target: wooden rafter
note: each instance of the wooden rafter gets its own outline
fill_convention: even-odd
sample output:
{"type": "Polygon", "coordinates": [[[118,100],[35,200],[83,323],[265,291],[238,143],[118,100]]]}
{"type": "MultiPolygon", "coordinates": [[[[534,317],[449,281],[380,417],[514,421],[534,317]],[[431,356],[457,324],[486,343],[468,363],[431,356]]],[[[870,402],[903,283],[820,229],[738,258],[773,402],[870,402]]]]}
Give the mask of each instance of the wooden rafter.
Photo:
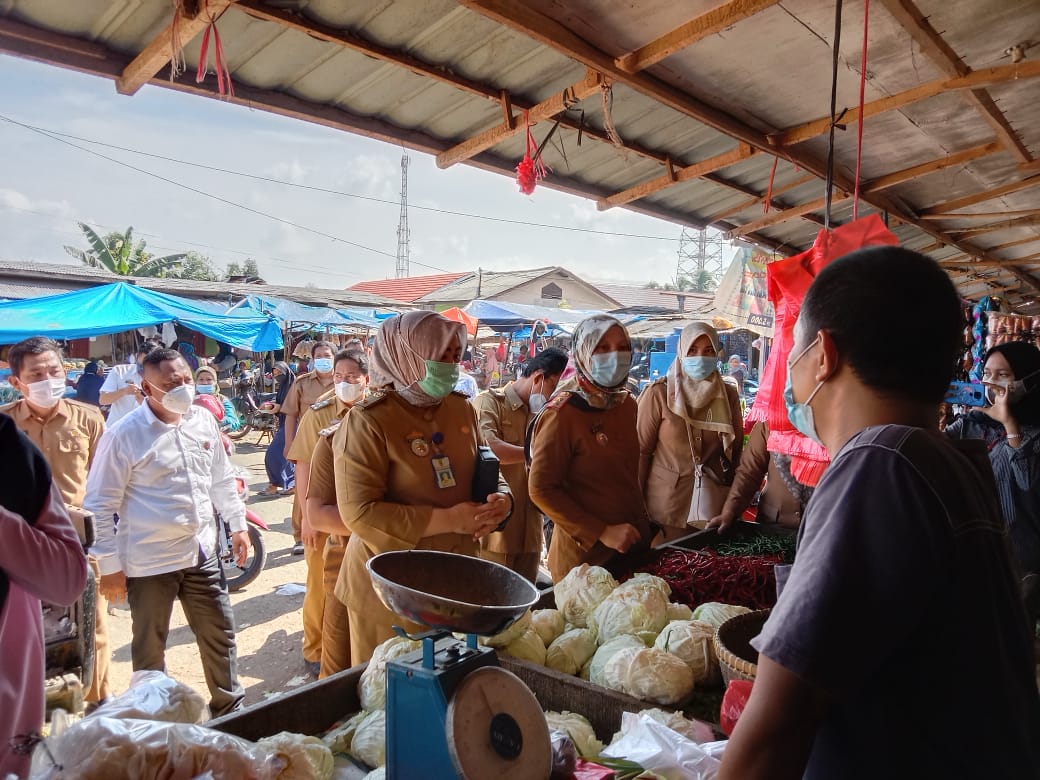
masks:
{"type": "MultiPolygon", "coordinates": [[[[439,168],[446,168],[470,158],[524,131],[525,127],[515,121],[511,123],[505,122],[487,129],[437,155],[436,163],[439,168]]],[[[587,70],[585,78],[560,92],[530,108],[527,113],[530,121],[535,122],[551,118],[601,90],[602,78],[599,74],[591,70],[587,70]]]]}
{"type": "Polygon", "coordinates": [[[1040,254],[1036,254],[1025,257],[1004,260],[996,259],[985,259],[973,261],[966,264],[964,260],[960,262],[971,268],[1001,268],[1006,267],[1010,270],[1014,271],[1016,266],[1032,264],[1040,264],[1040,254]]]}
{"type": "MultiPolygon", "coordinates": [[[[868,117],[894,110],[944,93],[982,88],[1015,80],[1030,79],[1040,77],[1040,59],[1015,64],[999,66],[970,72],[965,76],[940,79],[867,103],[863,107],[862,116],[868,117]]],[[[828,115],[769,135],[769,142],[780,147],[795,145],[827,133],[832,121],[828,115]]],[[[858,107],[846,110],[841,118],[841,124],[848,126],[859,121],[861,113],[858,107]]]]}
{"type": "MultiPolygon", "coordinates": [[[[1000,145],[994,142],[982,145],[882,176],[863,184],[861,188],[861,194],[870,194],[958,165],[992,154],[1000,150],[1000,145]]],[[[776,213],[767,215],[740,226],[729,233],[731,237],[739,237],[825,208],[826,196],[812,201],[785,209],[776,213]]],[[[833,206],[852,198],[851,192],[839,190],[832,199],[833,206]]]]}
{"type": "MultiPolygon", "coordinates": [[[[777,204],[775,198],[805,184],[818,180],[816,176],[809,174],[800,177],[782,186],[773,189],[770,195],[769,209],[782,207],[777,204]]],[[[710,219],[712,223],[740,213],[758,204],[763,204],[767,196],[764,194],[760,196],[754,196],[738,205],[712,215],[710,219]]]]}
{"type": "MultiPolygon", "coordinates": [[[[145,84],[158,74],[171,60],[175,53],[204,30],[211,22],[219,17],[236,0],[209,0],[201,5],[194,17],[182,14],[181,18],[173,20],[154,38],[143,49],[126,67],[116,82],[116,88],[119,93],[126,95],[133,95],[145,84]]],[[[174,13],[183,13],[180,6],[176,6],[174,13]]]]}
{"type": "Polygon", "coordinates": [[[616,64],[620,69],[630,73],[635,73],[651,66],[682,49],[719,32],[767,8],[777,4],[780,0],[731,0],[706,12],[634,51],[617,59],[616,64]]]}
{"type": "Polygon", "coordinates": [[[716,156],[676,169],[669,165],[669,170],[663,175],[637,185],[598,201],[597,208],[603,210],[622,205],[670,187],[676,184],[698,178],[747,159],[756,153],[748,144],[740,144],[737,148],[716,156]]]}
{"type": "MultiPolygon", "coordinates": [[[[1025,210],[992,212],[982,212],[939,214],[930,214],[922,216],[919,218],[931,221],[967,220],[974,219],[998,219],[1002,217],[1011,217],[1028,216],[1040,214],[1040,209],[1029,209],[1025,210]]],[[[952,232],[957,232],[955,228],[952,232]]]]}
{"type": "Polygon", "coordinates": [[[986,225],[969,228],[951,230],[950,232],[959,236],[965,236],[970,235],[974,236],[1021,227],[1040,225],[1040,211],[1033,211],[1031,215],[1008,220],[1004,220],[986,225]]]}
{"type": "MultiPolygon", "coordinates": [[[[966,76],[972,71],[946,42],[911,0],[881,0],[882,4],[921,48],[922,52],[942,71],[952,77],[966,76]]],[[[965,99],[976,107],[990,124],[1006,149],[1022,163],[1029,163],[1033,158],[1003,114],[983,88],[965,93],[965,99]]]]}
{"type": "Polygon", "coordinates": [[[1000,251],[1015,247],[1032,243],[1040,242],[1040,235],[1037,235],[1025,238],[988,248],[988,251],[993,252],[1000,251]]]}
{"type": "Polygon", "coordinates": [[[1006,195],[1011,194],[1040,185],[1040,175],[1037,175],[982,192],[945,202],[920,211],[920,215],[926,215],[953,212],[1006,195]]]}

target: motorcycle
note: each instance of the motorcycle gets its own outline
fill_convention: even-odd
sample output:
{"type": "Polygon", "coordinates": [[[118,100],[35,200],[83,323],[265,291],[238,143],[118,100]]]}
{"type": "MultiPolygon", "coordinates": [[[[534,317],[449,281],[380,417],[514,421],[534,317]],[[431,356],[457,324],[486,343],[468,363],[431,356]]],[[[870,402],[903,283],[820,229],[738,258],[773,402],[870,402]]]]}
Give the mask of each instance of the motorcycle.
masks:
{"type": "Polygon", "coordinates": [[[238,394],[231,399],[233,405],[242,423],[240,429],[226,432],[231,439],[237,441],[242,439],[251,432],[256,431],[268,433],[272,438],[278,427],[278,419],[276,414],[262,407],[263,403],[273,402],[276,394],[270,393],[257,394],[251,383],[238,386],[238,394]]]}
{"type": "MultiPolygon", "coordinates": [[[[218,528],[218,554],[225,574],[228,590],[232,593],[243,588],[255,580],[265,566],[267,555],[263,534],[269,527],[257,514],[247,507],[246,512],[247,529],[251,546],[249,554],[244,564],[240,566],[236,561],[233,546],[231,528],[221,516],[218,528]]],[[[247,474],[241,469],[237,469],[236,482],[239,497],[245,502],[248,496],[247,474]]]]}

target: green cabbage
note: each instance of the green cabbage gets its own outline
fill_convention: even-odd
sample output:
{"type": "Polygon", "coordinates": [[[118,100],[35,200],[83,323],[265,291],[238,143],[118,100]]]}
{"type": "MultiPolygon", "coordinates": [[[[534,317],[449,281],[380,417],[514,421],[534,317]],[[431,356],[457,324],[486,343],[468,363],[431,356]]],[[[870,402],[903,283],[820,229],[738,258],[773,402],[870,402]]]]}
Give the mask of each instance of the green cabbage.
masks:
{"type": "Polygon", "coordinates": [[[631,635],[621,635],[601,645],[596,651],[589,664],[589,681],[600,686],[615,688],[607,684],[604,674],[606,665],[615,654],[622,649],[629,648],[642,649],[646,645],[636,637],[631,635]]]}
{"type": "Polygon", "coordinates": [[[333,753],[349,753],[351,742],[359,724],[368,715],[364,710],[352,716],[344,723],[332,729],[323,736],[322,740],[333,753]]]}
{"type": "Polygon", "coordinates": [[[386,697],[386,662],[398,658],[421,648],[421,642],[410,640],[404,637],[394,636],[377,647],[367,667],[361,676],[358,686],[359,699],[363,710],[370,711],[385,709],[386,697]]]}
{"type": "Polygon", "coordinates": [[[608,596],[596,609],[589,622],[589,627],[597,631],[598,641],[602,644],[617,636],[624,634],[640,635],[645,639],[648,633],[651,640],[667,625],[667,598],[657,588],[636,586],[626,589],[620,588],[608,596]]]}
{"type": "Polygon", "coordinates": [[[555,609],[542,609],[533,611],[531,617],[531,625],[540,636],[544,644],[548,647],[551,643],[565,632],[565,621],[562,613],[555,609]]]}
{"type": "Polygon", "coordinates": [[[584,665],[594,654],[597,648],[595,635],[591,630],[578,628],[563,634],[551,643],[547,649],[545,663],[548,667],[567,674],[574,675],[578,674],[584,665]]]}
{"type": "Polygon", "coordinates": [[[747,607],[716,602],[707,602],[697,607],[693,612],[692,619],[709,623],[717,630],[722,624],[733,617],[751,612],[747,607]]]}
{"type": "Polygon", "coordinates": [[[546,649],[537,632],[529,628],[519,637],[499,650],[503,654],[542,665],[546,663],[546,649]]]}
{"type": "Polygon", "coordinates": [[[674,654],[690,667],[696,683],[706,682],[714,678],[718,672],[718,663],[713,647],[713,637],[716,629],[709,623],[701,621],[672,621],[664,629],[654,643],[654,647],[674,654]]]}
{"type": "Polygon", "coordinates": [[[369,713],[358,726],[351,743],[350,754],[371,767],[379,767],[385,765],[386,735],[385,711],[377,710],[369,713]]]}
{"type": "Polygon", "coordinates": [[[618,585],[613,576],[604,568],[582,564],[570,571],[554,586],[554,594],[557,607],[563,615],[566,622],[578,628],[585,628],[589,617],[596,608],[618,585]]]}
{"type": "Polygon", "coordinates": [[[566,711],[560,712],[550,712],[545,713],[546,720],[550,730],[556,730],[566,733],[572,740],[580,755],[589,758],[596,758],[604,748],[603,743],[597,739],[595,732],[587,719],[582,715],[566,711]]]}
{"type": "Polygon", "coordinates": [[[609,661],[605,670],[607,681],[620,682],[620,690],[637,698],[665,705],[673,705],[687,700],[694,690],[693,673],[683,661],[668,652],[655,648],[633,649],[622,649],[609,661]]]}
{"type": "Polygon", "coordinates": [[[257,744],[272,756],[287,764],[278,775],[279,780],[329,780],[332,776],[334,768],[334,760],[331,751],[319,738],[284,731],[258,740],[257,744]]]}
{"type": "Polygon", "coordinates": [[[498,634],[488,637],[480,637],[478,641],[481,645],[498,648],[503,648],[523,635],[531,625],[532,617],[532,612],[528,610],[510,626],[498,634]]]}
{"type": "Polygon", "coordinates": [[[684,604],[673,603],[669,603],[667,609],[668,617],[669,621],[682,620],[691,620],[693,612],[690,607],[684,604]]]}
{"type": "Polygon", "coordinates": [[[648,589],[658,590],[667,600],[671,594],[671,588],[664,579],[648,573],[641,572],[633,575],[630,579],[619,585],[615,592],[636,591],[642,591],[648,589]]]}

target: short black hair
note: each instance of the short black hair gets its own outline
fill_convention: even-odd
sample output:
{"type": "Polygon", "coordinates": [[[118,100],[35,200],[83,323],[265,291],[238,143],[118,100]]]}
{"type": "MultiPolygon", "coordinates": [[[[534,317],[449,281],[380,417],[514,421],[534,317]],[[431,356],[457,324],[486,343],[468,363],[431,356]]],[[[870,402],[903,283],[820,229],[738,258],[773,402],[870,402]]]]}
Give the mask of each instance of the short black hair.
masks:
{"type": "Polygon", "coordinates": [[[568,354],[561,349],[555,347],[551,347],[542,351],[525,362],[522,371],[522,377],[530,377],[537,371],[541,370],[546,376],[560,376],[566,368],[568,360],[568,354]]]}
{"type": "Polygon", "coordinates": [[[892,397],[938,405],[943,399],[963,350],[964,317],[959,296],[950,278],[937,263],[922,254],[901,247],[886,246],[861,249],[835,260],[820,272],[807,292],[800,311],[798,325],[806,337],[823,330],[832,338],[841,356],[865,385],[892,397]],[[913,338],[924,347],[913,351],[892,343],[890,313],[899,309],[913,310],[913,338]]]}
{"type": "Polygon", "coordinates": [[[325,348],[335,355],[336,349],[330,342],[324,341],[316,341],[311,348],[311,355],[312,359],[316,350],[320,348],[325,348]]]}
{"type": "Polygon", "coordinates": [[[136,350],[135,355],[145,355],[149,354],[152,350],[156,348],[154,344],[146,342],[140,345],[136,350]]]}
{"type": "Polygon", "coordinates": [[[174,349],[164,348],[157,348],[150,351],[143,361],[143,368],[152,367],[157,367],[162,363],[175,360],[183,360],[181,353],[174,349]]]}
{"type": "MultiPolygon", "coordinates": [[[[1040,352],[1035,345],[1023,342],[1008,342],[992,347],[984,356],[983,367],[994,353],[999,353],[1007,360],[1016,380],[1021,380],[1030,375],[1040,371],[1040,352]]],[[[1012,412],[1020,425],[1040,425],[1040,392],[1032,392],[1010,405],[1012,412]]]]}
{"type": "Polygon", "coordinates": [[[20,377],[25,357],[39,355],[49,352],[55,352],[60,360],[64,359],[61,347],[53,340],[44,336],[35,336],[24,340],[12,346],[9,351],[8,360],[11,373],[16,377],[20,377]]]}
{"type": "Polygon", "coordinates": [[[364,351],[359,349],[344,349],[335,354],[334,365],[342,360],[351,360],[357,364],[362,375],[368,376],[369,371],[368,360],[364,351]]]}

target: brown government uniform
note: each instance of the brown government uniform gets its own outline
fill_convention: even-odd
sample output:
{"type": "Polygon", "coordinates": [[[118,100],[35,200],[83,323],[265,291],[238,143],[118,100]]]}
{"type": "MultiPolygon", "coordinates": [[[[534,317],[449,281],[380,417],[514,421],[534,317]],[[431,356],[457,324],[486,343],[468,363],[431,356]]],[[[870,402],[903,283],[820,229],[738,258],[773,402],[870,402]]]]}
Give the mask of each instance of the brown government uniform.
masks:
{"type": "MultiPolygon", "coordinates": [[[[305,549],[305,560],[307,568],[306,592],[303,603],[302,616],[304,634],[303,643],[303,656],[308,661],[320,661],[322,654],[322,627],[325,595],[322,584],[323,564],[322,556],[328,534],[317,532],[317,545],[305,549]]],[[[300,463],[311,464],[315,445],[320,437],[320,431],[332,424],[339,416],[341,407],[345,413],[347,407],[337,400],[334,389],[320,395],[303,413],[299,420],[295,437],[288,453],[288,459],[300,463]]],[[[303,506],[307,496],[296,495],[294,499],[294,515],[298,504],[302,522],[303,506]]]]}
{"type": "MultiPolygon", "coordinates": [[[[480,556],[514,570],[533,583],[537,576],[543,540],[541,513],[528,496],[528,477],[526,463],[520,463],[501,466],[501,472],[511,490],[514,502],[513,515],[503,531],[492,533],[480,540],[480,556]]],[[[484,443],[489,444],[496,439],[523,449],[528,425],[534,418],[527,404],[517,395],[514,383],[510,382],[501,390],[488,390],[478,394],[472,402],[477,414],[480,437],[484,443]]]]}
{"type": "MultiPolygon", "coordinates": [[[[377,645],[394,635],[392,628],[395,624],[412,633],[426,628],[393,614],[378,600],[365,565],[370,558],[382,552],[417,549],[434,550],[477,556],[478,544],[470,535],[450,533],[424,537],[434,508],[448,508],[471,499],[478,441],[476,413],[464,395],[454,392],[434,407],[414,407],[392,390],[378,390],[352,408],[334,439],[335,479],[340,514],[351,533],[334,594],[348,607],[351,657],[353,666],[369,660],[377,645]],[[437,431],[444,436],[439,451],[449,458],[455,482],[453,487],[439,488],[432,463],[436,454],[432,437],[437,431]]],[[[499,490],[509,492],[503,480],[499,490]]]]}
{"type": "MultiPolygon", "coordinates": [[[[349,624],[349,616],[346,604],[336,597],[334,590],[341,569],[349,534],[329,534],[325,543],[322,587],[325,596],[322,623],[322,635],[321,678],[351,667],[349,624]]],[[[342,424],[342,418],[350,409],[344,408],[339,419],[334,420],[328,428],[322,430],[312,454],[310,478],[307,498],[316,498],[324,505],[337,507],[333,441],[342,424]]]]}
{"type": "MultiPolygon", "coordinates": [[[[46,421],[36,417],[24,399],[0,407],[0,412],[8,414],[44,455],[51,468],[53,481],[66,505],[78,508],[82,506],[89,467],[92,463],[98,442],[104,430],[104,419],[98,407],[76,401],[64,399],[60,400],[46,421]]],[[[96,703],[112,694],[109,679],[110,658],[107,619],[107,602],[98,589],[96,596],[95,635],[95,660],[93,674],[83,700],[89,703],[96,703]]],[[[100,575],[95,559],[89,555],[89,562],[97,584],[100,575]]]]}
{"type": "Polygon", "coordinates": [[[763,477],[767,485],[760,495],[756,516],[757,522],[777,524],[790,528],[798,528],[804,508],[801,500],[792,494],[784,482],[773,456],[767,451],[768,427],[764,422],[758,422],[753,427],[741,456],[725,506],[725,512],[739,519],[742,511],[749,505],[754,494],[761,489],[763,477]]]}
{"type": "MultiPolygon", "coordinates": [[[[326,379],[319,376],[314,370],[298,376],[289,391],[280,409],[281,413],[295,417],[297,421],[297,430],[308,407],[317,402],[324,393],[334,389],[334,376],[330,373],[326,379]]],[[[302,503],[304,499],[294,494],[292,514],[292,522],[294,541],[299,542],[301,537],[302,519],[302,503]]]]}
{"type": "Polygon", "coordinates": [[[531,466],[528,484],[530,497],[555,524],[548,554],[548,566],[554,582],[558,582],[574,567],[581,564],[604,565],[620,554],[598,541],[607,525],[629,523],[637,529],[641,538],[636,547],[645,547],[651,542],[651,532],[638,481],[639,446],[636,430],[636,401],[630,396],[612,409],[599,410],[590,408],[581,397],[566,391],[553,397],[536,421],[531,444],[531,466]]]}
{"type": "Polygon", "coordinates": [[[689,428],[687,421],[668,408],[667,391],[667,378],[660,378],[644,389],[638,400],[637,430],[640,450],[639,476],[651,520],[662,526],[686,529],[689,523],[704,524],[720,512],[729,490],[728,482],[717,479],[727,471],[722,464],[725,456],[730,462],[729,475],[740,459],[743,440],[742,417],[737,389],[724,382],[731,421],[735,422],[734,439],[730,453],[725,452],[720,432],[689,428]],[[691,504],[695,493],[696,471],[702,469],[702,480],[714,483],[705,487],[706,498],[699,513],[691,504]]]}

